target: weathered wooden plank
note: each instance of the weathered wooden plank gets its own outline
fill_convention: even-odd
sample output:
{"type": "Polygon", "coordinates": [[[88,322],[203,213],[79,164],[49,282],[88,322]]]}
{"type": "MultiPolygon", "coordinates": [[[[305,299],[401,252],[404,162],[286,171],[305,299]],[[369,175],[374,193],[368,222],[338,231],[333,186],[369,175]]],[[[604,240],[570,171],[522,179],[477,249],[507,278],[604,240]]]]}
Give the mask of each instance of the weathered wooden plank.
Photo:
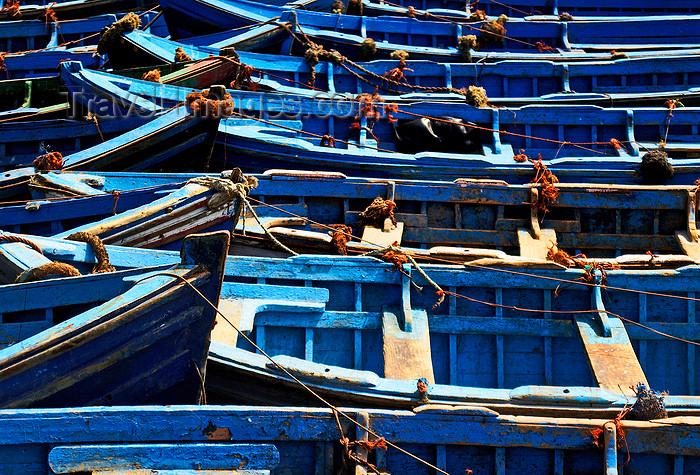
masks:
{"type": "Polygon", "coordinates": [[[617,317],[608,316],[609,327],[611,332],[611,336],[602,336],[599,326],[591,314],[576,314],[574,319],[596,382],[602,388],[616,392],[625,392],[629,386],[635,387],[640,382],[648,386],[648,382],[635,353],[623,324],[617,317]]]}
{"type": "Polygon", "coordinates": [[[405,380],[425,378],[429,384],[434,384],[435,380],[433,372],[427,314],[424,310],[410,309],[412,316],[412,322],[409,330],[401,330],[396,314],[389,311],[383,311],[383,340],[384,374],[386,378],[405,380]]]}
{"type": "Polygon", "coordinates": [[[517,233],[520,250],[520,256],[535,259],[546,259],[548,251],[552,246],[557,244],[557,239],[555,231],[552,229],[540,229],[540,235],[535,237],[529,230],[523,229],[518,229],[517,233]]]}
{"type": "Polygon", "coordinates": [[[91,471],[149,469],[174,470],[204,470],[273,469],[279,462],[279,453],[274,445],[266,444],[233,444],[211,443],[185,444],[145,444],[56,446],[49,452],[49,463],[52,470],[57,473],[69,473],[91,471]]]}

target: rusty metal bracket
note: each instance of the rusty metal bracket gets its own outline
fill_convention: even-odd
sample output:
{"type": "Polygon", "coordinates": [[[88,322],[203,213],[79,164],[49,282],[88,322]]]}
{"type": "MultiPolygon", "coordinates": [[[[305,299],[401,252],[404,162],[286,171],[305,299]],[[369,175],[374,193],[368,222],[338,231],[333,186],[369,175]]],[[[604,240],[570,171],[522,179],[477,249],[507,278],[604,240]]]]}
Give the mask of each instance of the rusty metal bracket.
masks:
{"type": "Polygon", "coordinates": [[[530,187],[530,226],[532,234],[535,239],[540,239],[541,233],[538,217],[538,209],[537,204],[539,196],[539,190],[534,187],[530,187]]]}

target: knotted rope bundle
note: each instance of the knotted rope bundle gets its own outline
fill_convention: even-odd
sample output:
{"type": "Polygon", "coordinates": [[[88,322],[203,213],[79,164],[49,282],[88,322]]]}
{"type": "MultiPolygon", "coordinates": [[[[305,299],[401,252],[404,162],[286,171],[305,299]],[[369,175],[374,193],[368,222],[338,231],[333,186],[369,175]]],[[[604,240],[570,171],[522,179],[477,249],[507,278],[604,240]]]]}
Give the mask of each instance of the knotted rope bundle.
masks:
{"type": "Polygon", "coordinates": [[[195,92],[189,93],[186,97],[186,106],[192,110],[193,115],[214,118],[228,117],[232,115],[234,111],[234,102],[232,96],[227,92],[224,94],[222,99],[209,98],[210,89],[207,89],[200,92],[195,92]]]}
{"type": "Polygon", "coordinates": [[[50,152],[43,155],[37,157],[33,162],[33,164],[36,170],[39,171],[62,170],[63,166],[63,158],[60,152],[50,152]]]}
{"type": "Polygon", "coordinates": [[[140,26],[141,22],[140,18],[136,13],[131,12],[115,22],[105,30],[100,39],[97,46],[97,52],[100,54],[104,54],[108,53],[112,46],[118,39],[121,33],[135,30],[140,26]]]}
{"type": "Polygon", "coordinates": [[[398,225],[394,212],[396,205],[396,203],[390,200],[385,200],[381,197],[377,197],[373,201],[364,211],[360,213],[358,223],[362,227],[368,225],[382,229],[385,219],[389,218],[394,226],[398,225]]]}

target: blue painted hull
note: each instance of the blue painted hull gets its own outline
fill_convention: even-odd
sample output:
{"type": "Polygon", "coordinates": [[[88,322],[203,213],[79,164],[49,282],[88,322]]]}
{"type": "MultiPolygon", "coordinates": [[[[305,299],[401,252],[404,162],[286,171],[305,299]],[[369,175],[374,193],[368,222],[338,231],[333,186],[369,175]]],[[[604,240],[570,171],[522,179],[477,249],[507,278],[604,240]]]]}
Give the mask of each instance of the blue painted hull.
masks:
{"type": "MultiPolygon", "coordinates": [[[[456,117],[475,124],[482,130],[473,153],[450,153],[435,150],[403,153],[395,151],[400,144],[391,121],[382,117],[367,129],[352,129],[357,103],[302,101],[282,103],[285,120],[254,118],[232,118],[221,121],[214,158],[217,162],[241,167],[244,172],[259,172],[274,168],[334,171],[349,175],[382,178],[450,180],[461,178],[479,178],[502,179],[512,184],[529,182],[535,174],[531,162],[518,162],[514,157],[521,152],[532,158],[540,157],[562,183],[586,182],[628,184],[642,183],[642,178],[637,172],[646,150],[654,150],[666,138],[666,150],[672,158],[675,175],[663,184],[693,184],[700,164],[693,156],[697,139],[692,125],[697,122],[698,108],[676,109],[666,135],[667,108],[606,109],[583,106],[527,106],[516,109],[479,109],[456,103],[416,103],[399,107],[392,120],[406,121],[418,117],[456,117]],[[320,146],[321,135],[329,135],[337,141],[335,147],[320,146]],[[617,149],[611,142],[613,138],[624,145],[617,149]]],[[[278,113],[279,103],[267,110],[278,113]]],[[[366,126],[366,119],[360,119],[359,126],[366,126]]]]}
{"type": "MultiPolygon", "coordinates": [[[[531,208],[523,204],[531,201],[529,186],[464,181],[459,183],[439,182],[382,181],[336,176],[278,172],[256,176],[259,185],[249,192],[251,198],[283,208],[279,211],[253,201],[256,211],[265,220],[291,217],[287,212],[325,225],[346,224],[359,234],[358,216],[377,196],[397,202],[396,217],[404,226],[401,246],[412,251],[417,259],[427,261],[440,255],[434,247],[501,249],[511,255],[522,255],[517,229],[531,229],[531,208]]],[[[694,186],[647,189],[643,187],[594,187],[590,185],[560,186],[560,195],[546,214],[538,213],[538,227],[555,231],[558,245],[569,252],[609,258],[631,253],[644,255],[639,262],[648,261],[647,249],[659,254],[677,254],[674,263],[657,262],[658,266],[686,265],[693,262],[685,253],[675,233],[684,233],[698,223],[687,212],[694,186]]],[[[0,228],[12,232],[47,236],[118,213],[143,205],[176,189],[179,184],[196,176],[192,174],[118,173],[93,173],[86,175],[77,174],[76,179],[92,179],[101,183],[94,196],[46,202],[43,198],[66,195],[50,194],[51,182],[35,188],[40,209],[32,212],[21,205],[0,208],[0,228]]],[[[284,223],[283,227],[291,232],[275,235],[297,252],[334,253],[325,231],[308,224],[284,223]],[[313,234],[313,238],[294,237],[291,229],[313,234]]],[[[246,227],[246,236],[242,236],[242,223],[238,223],[234,243],[248,243],[247,253],[278,250],[264,235],[261,229],[249,222],[246,227]]],[[[347,243],[349,254],[366,253],[372,247],[354,240],[347,243]]],[[[68,182],[74,174],[64,172],[60,175],[68,182]]]]}
{"type": "Polygon", "coordinates": [[[15,14],[10,10],[0,12],[0,20],[9,21],[37,19],[41,17],[46,11],[47,7],[50,6],[55,13],[59,21],[79,19],[83,19],[109,13],[113,13],[135,11],[142,11],[147,10],[156,5],[156,2],[152,0],[74,0],[70,1],[56,2],[52,5],[28,5],[20,6],[19,15],[15,14]]]}
{"type": "MultiPolygon", "coordinates": [[[[124,14],[101,15],[87,19],[62,21],[58,27],[53,23],[48,23],[42,20],[26,20],[14,22],[4,22],[0,24],[0,51],[11,53],[49,49],[66,49],[57,45],[67,43],[71,48],[84,47],[97,44],[100,38],[99,32],[124,16],[124,14]]],[[[155,18],[155,13],[148,13],[143,16],[142,21],[144,25],[155,18]]],[[[161,33],[163,32],[153,28],[152,33],[161,33]]],[[[64,50],[63,55],[67,54],[64,50]]]]}
{"type": "MultiPolygon", "coordinates": [[[[582,103],[606,106],[629,104],[663,104],[665,100],[679,98],[687,107],[694,104],[695,85],[700,84],[700,67],[695,55],[680,56],[671,61],[661,57],[560,64],[550,61],[505,61],[480,65],[478,69],[463,63],[438,63],[408,60],[404,78],[405,85],[396,86],[380,79],[399,64],[395,61],[374,61],[359,64],[368,73],[348,65],[364,79],[360,80],[342,66],[322,61],[316,67],[315,89],[309,88],[310,66],[303,58],[238,51],[239,61],[256,69],[252,82],[258,82],[258,90],[270,89],[291,94],[319,94],[322,90],[338,98],[352,94],[372,93],[377,89],[386,100],[414,100],[431,94],[437,100],[465,100],[456,90],[474,85],[484,87],[490,104],[513,106],[536,102],[576,104],[582,103]]],[[[191,46],[135,31],[123,35],[126,47],[133,59],[133,47],[137,48],[140,62],[173,64],[175,48],[180,47],[190,56],[202,60],[211,54],[218,55],[220,51],[214,47],[191,46]]]]}
{"type": "MultiPolygon", "coordinates": [[[[30,474],[45,474],[53,462],[55,470],[62,463],[86,463],[92,466],[101,458],[100,449],[108,445],[111,453],[121,447],[125,454],[130,448],[139,466],[154,467],[135,455],[140,453],[162,461],[157,444],[178,444],[183,458],[168,459],[169,465],[156,465],[161,469],[179,466],[185,461],[211,469],[236,458],[223,456],[229,444],[272,444],[280,454],[273,458],[245,456],[256,468],[267,462],[273,473],[336,473],[340,470],[365,469],[359,462],[349,461],[344,465],[343,448],[338,441],[341,435],[332,411],[320,409],[196,406],[75,409],[69,412],[28,410],[0,412],[0,453],[8,470],[30,474]],[[208,450],[204,455],[194,444],[204,444],[208,450]],[[69,458],[71,445],[76,457],[69,458]],[[17,451],[17,443],[25,450],[17,451]]],[[[464,473],[466,469],[479,473],[531,473],[535,466],[538,473],[609,473],[616,468],[647,474],[672,472],[674,468],[695,469],[698,453],[696,427],[693,422],[645,423],[620,423],[632,456],[623,469],[626,453],[622,447],[606,456],[593,443],[591,432],[601,427],[606,420],[580,420],[573,422],[544,418],[525,418],[506,416],[480,409],[458,411],[435,407],[411,411],[343,409],[350,419],[339,418],[343,433],[351,442],[366,440],[373,442],[380,436],[448,473],[464,473]],[[370,426],[376,437],[356,427],[351,421],[358,421],[361,427],[370,426]]],[[[351,448],[352,454],[361,460],[368,460],[382,471],[393,473],[421,473],[429,470],[423,463],[389,447],[367,451],[351,448]]],[[[115,465],[123,462],[123,457],[113,458],[115,465]]]]}
{"type": "MultiPolygon", "coordinates": [[[[16,327],[50,323],[53,319],[54,326],[26,339],[20,341],[0,350],[0,405],[6,408],[41,407],[62,407],[86,405],[122,405],[152,402],[161,404],[198,402],[202,391],[201,376],[204,372],[210,330],[216,313],[188,286],[183,286],[179,278],[152,275],[141,281],[149,270],[138,272],[112,273],[2,286],[4,316],[12,315],[15,323],[5,323],[2,328],[6,336],[16,327]],[[39,300],[25,298],[38,293],[47,298],[39,300]]],[[[169,271],[188,281],[211,301],[216,302],[220,291],[224,257],[228,247],[228,236],[219,234],[191,239],[183,245],[182,266],[169,271]]],[[[3,252],[21,251],[21,244],[3,244],[3,252]]]]}

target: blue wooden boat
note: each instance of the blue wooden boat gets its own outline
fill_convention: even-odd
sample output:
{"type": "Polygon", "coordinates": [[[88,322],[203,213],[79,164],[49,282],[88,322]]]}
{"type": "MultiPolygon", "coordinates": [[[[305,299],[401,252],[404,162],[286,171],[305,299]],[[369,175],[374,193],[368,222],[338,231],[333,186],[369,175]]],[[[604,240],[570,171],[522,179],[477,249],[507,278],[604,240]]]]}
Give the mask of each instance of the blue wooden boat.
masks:
{"type": "MultiPolygon", "coordinates": [[[[659,187],[561,184],[557,186],[559,195],[545,214],[529,204],[540,190],[536,187],[475,180],[458,180],[454,183],[350,178],[334,173],[273,170],[257,176],[257,186],[248,192],[251,204],[267,231],[297,252],[331,254],[339,251],[333,247],[327,226],[349,225],[357,237],[363,235],[358,216],[378,197],[396,202],[395,217],[402,227],[401,233],[386,233],[386,240],[398,241],[416,260],[465,262],[485,257],[506,259],[507,255],[543,259],[554,243],[568,252],[600,258],[615,258],[615,265],[626,268],[648,268],[650,257],[646,252],[653,251],[655,268],[677,267],[694,263],[700,256],[693,250],[696,246],[695,186],[659,187]]],[[[180,188],[182,182],[203,175],[148,173],[85,173],[65,172],[38,174],[30,180],[34,200],[0,208],[0,228],[11,232],[48,236],[144,205],[180,188]]],[[[287,255],[270,241],[266,233],[248,211],[244,211],[233,235],[232,254],[287,255]]],[[[349,255],[372,251],[372,244],[352,239],[345,244],[349,255]]]]}
{"type": "MultiPolygon", "coordinates": [[[[193,289],[198,289],[209,301],[218,302],[224,258],[228,248],[228,234],[220,233],[190,238],[184,243],[181,253],[181,264],[162,275],[163,268],[145,269],[34,281],[42,275],[49,276],[56,271],[45,267],[33,269],[17,278],[21,283],[0,286],[3,304],[3,341],[6,347],[0,350],[0,405],[6,408],[41,407],[64,407],[80,405],[121,405],[149,403],[198,403],[201,396],[210,333],[215,313],[193,289]],[[42,294],[41,299],[27,297],[42,294]]],[[[0,243],[4,277],[11,276],[15,257],[28,253],[42,256],[23,243],[0,243]]]]}
{"type": "MultiPolygon", "coordinates": [[[[335,98],[378,91],[386,98],[393,100],[414,100],[428,94],[436,100],[465,100],[459,89],[474,86],[484,87],[490,104],[511,106],[543,101],[550,103],[583,103],[609,106],[627,104],[663,105],[665,100],[678,99],[688,106],[692,105],[700,70],[696,55],[681,56],[670,62],[661,57],[653,58],[559,64],[549,61],[503,61],[481,65],[475,69],[473,65],[458,63],[442,64],[424,61],[406,61],[402,82],[390,83],[382,78],[400,65],[397,60],[377,60],[365,63],[337,65],[323,60],[315,68],[313,88],[309,87],[311,66],[303,58],[237,51],[233,60],[254,68],[252,83],[257,91],[269,90],[301,95],[329,93],[335,98]]],[[[194,46],[161,38],[147,33],[133,31],[122,35],[125,41],[123,45],[130,53],[129,60],[139,63],[155,63],[174,64],[175,49],[182,48],[190,57],[203,59],[213,55],[223,54],[220,49],[207,46],[194,46]]],[[[112,63],[119,66],[127,66],[133,63],[112,63]]]]}
{"type": "MultiPolygon", "coordinates": [[[[125,15],[121,14],[110,14],[108,15],[101,15],[86,19],[61,21],[57,23],[40,20],[27,20],[0,23],[0,51],[7,53],[14,53],[35,50],[46,50],[59,48],[59,45],[67,44],[73,48],[84,47],[97,44],[99,39],[99,31],[109,26],[125,15]]],[[[141,21],[145,25],[154,20],[157,14],[150,12],[143,15],[141,21]]],[[[149,31],[155,34],[165,33],[163,30],[149,26],[149,31]]]]}
{"type": "Polygon", "coordinates": [[[65,238],[77,232],[86,232],[98,236],[104,243],[128,246],[150,248],[179,249],[183,238],[194,232],[221,230],[232,231],[240,213],[241,202],[234,182],[230,180],[206,177],[191,180],[175,190],[139,207],[110,216],[98,221],[61,231],[54,237],[65,238]]]}
{"type": "MultiPolygon", "coordinates": [[[[591,3],[575,0],[526,0],[514,2],[500,2],[489,0],[479,0],[469,11],[482,10],[489,16],[497,16],[504,13],[510,17],[518,17],[532,15],[560,15],[564,13],[569,13],[575,17],[604,16],[614,17],[623,16],[687,15],[700,13],[700,9],[695,2],[683,0],[672,0],[661,3],[652,1],[640,0],[617,2],[606,0],[591,3]]],[[[424,10],[435,9],[465,10],[463,2],[452,0],[397,0],[392,3],[424,10]]]]}
{"type": "Polygon", "coordinates": [[[6,70],[1,77],[9,79],[16,79],[54,76],[58,74],[58,66],[62,60],[68,59],[79,61],[87,68],[96,69],[104,65],[104,59],[94,54],[96,50],[92,47],[81,48],[55,49],[32,52],[7,54],[4,58],[6,70]]]}
{"type": "Polygon", "coordinates": [[[475,108],[465,104],[421,102],[397,106],[387,105],[390,117],[385,116],[384,104],[362,99],[354,103],[302,100],[296,101],[273,101],[249,110],[267,110],[260,118],[247,115],[248,111],[236,112],[233,117],[221,121],[213,159],[222,164],[241,166],[244,172],[259,172],[274,168],[336,171],[350,175],[386,178],[453,180],[457,178],[480,178],[503,179],[510,183],[530,182],[535,175],[532,162],[525,158],[539,159],[562,182],[692,184],[698,172],[698,162],[695,158],[699,109],[695,108],[601,108],[590,106],[527,106],[511,109],[475,108]],[[661,147],[675,173],[671,178],[670,172],[643,176],[646,163],[660,152],[648,153],[661,147]],[[422,125],[427,119],[431,125],[456,127],[450,132],[425,132],[422,125]],[[376,120],[364,116],[368,110],[382,117],[376,120]],[[458,140],[452,133],[461,133],[458,140]]]}
{"type": "MultiPolygon", "coordinates": [[[[286,10],[282,7],[264,5],[250,0],[198,0],[194,3],[182,0],[163,0],[161,4],[171,35],[175,38],[204,34],[266,22],[271,18],[280,18],[280,22],[288,22],[288,28],[305,42],[312,41],[329,49],[334,48],[344,55],[355,59],[359,56],[361,44],[370,37],[373,41],[371,59],[385,57],[393,50],[405,50],[412,58],[446,59],[450,57],[468,56],[469,52],[465,42],[462,52],[458,49],[460,36],[475,35],[484,55],[494,52],[527,53],[553,49],[552,59],[560,52],[591,50],[606,51],[693,48],[700,46],[693,18],[656,18],[611,20],[606,22],[591,22],[509,21],[506,26],[506,35],[502,42],[483,33],[484,21],[466,25],[457,23],[421,21],[411,18],[372,18],[295,10],[286,10]]],[[[307,48],[290,38],[283,46],[289,50],[295,47],[301,54],[307,48]]],[[[264,25],[267,30],[281,27],[264,25]]]]}
{"type": "MultiPolygon", "coordinates": [[[[648,387],[668,390],[663,402],[669,416],[697,415],[699,408],[694,345],[668,337],[696,340],[698,328],[687,299],[695,299],[698,265],[672,270],[608,270],[606,283],[588,285],[581,279],[586,271],[545,264],[524,267],[519,263],[483,259],[464,266],[422,265],[422,272],[448,293],[441,305],[433,287],[410,265],[402,266],[403,274],[392,265],[370,257],[307,256],[279,259],[228,256],[219,309],[224,315],[213,331],[206,382],[209,402],[318,405],[281,367],[336,404],[399,408],[426,403],[487,406],[503,413],[558,416],[614,418],[635,394],[627,387],[642,382],[648,387]],[[274,358],[280,367],[255,352],[249,341],[235,331],[234,326],[274,358]]],[[[97,260],[86,244],[24,235],[49,257],[90,269],[97,260]]],[[[107,245],[110,261],[116,268],[172,264],[178,255],[166,251],[136,250],[107,245]]]]}
{"type": "MultiPolygon", "coordinates": [[[[215,119],[191,115],[181,106],[152,119],[107,141],[63,157],[62,166],[64,170],[81,169],[143,170],[166,166],[174,169],[205,168],[213,143],[213,135],[216,131],[217,123],[215,119]]],[[[6,171],[0,180],[0,199],[4,200],[28,198],[28,184],[37,171],[28,156],[29,166],[6,171]]],[[[129,119],[115,119],[111,121],[104,121],[99,123],[101,127],[105,124],[126,122],[128,127],[129,119]]],[[[76,138],[78,148],[81,143],[76,138]]]]}
{"type": "Polygon", "coordinates": [[[344,470],[359,473],[374,471],[367,463],[385,473],[435,473],[425,462],[446,473],[529,473],[537,466],[538,473],[615,473],[618,469],[651,474],[695,469],[698,455],[696,425],[694,418],[676,418],[663,421],[606,423],[605,419],[568,421],[549,418],[508,416],[481,408],[459,409],[443,406],[424,406],[411,411],[364,409],[343,409],[338,420],[331,409],[196,406],[77,408],[68,411],[52,410],[7,410],[0,412],[0,452],[8,469],[20,473],[69,473],[86,468],[98,470],[127,470],[140,467],[157,470],[187,469],[191,474],[200,463],[203,470],[241,468],[272,469],[271,473],[308,473],[331,474],[344,470]],[[605,433],[603,449],[597,447],[590,433],[604,427],[605,433]],[[624,432],[630,455],[628,464],[626,448],[615,446],[619,431],[624,432]],[[344,438],[351,445],[347,450],[341,442],[344,438]],[[375,447],[380,437],[386,442],[375,447]],[[18,443],[27,450],[15,450],[18,443]],[[417,458],[399,451],[396,446],[417,458]]]}
{"type": "Polygon", "coordinates": [[[50,21],[52,13],[61,21],[66,20],[83,19],[103,14],[134,11],[146,11],[158,4],[153,0],[70,0],[41,5],[22,5],[18,2],[18,8],[12,7],[12,3],[7,4],[11,8],[3,8],[0,12],[0,21],[12,21],[49,18],[50,21]]]}
{"type": "Polygon", "coordinates": [[[209,139],[212,131],[216,130],[216,122],[199,117],[193,117],[182,107],[150,119],[137,116],[100,120],[97,124],[93,122],[59,119],[28,122],[16,122],[5,124],[0,135],[5,141],[5,153],[2,163],[5,169],[30,166],[30,170],[21,169],[16,172],[8,172],[5,182],[21,179],[25,182],[27,175],[33,173],[32,161],[50,151],[65,154],[64,167],[69,168],[79,167],[87,169],[97,168],[114,169],[119,168],[141,170],[154,166],[183,152],[188,148],[203,144],[209,139]],[[149,131],[153,136],[141,135],[149,131]],[[12,133],[21,132],[24,136],[12,133]],[[140,152],[144,155],[133,155],[140,152]]]}

